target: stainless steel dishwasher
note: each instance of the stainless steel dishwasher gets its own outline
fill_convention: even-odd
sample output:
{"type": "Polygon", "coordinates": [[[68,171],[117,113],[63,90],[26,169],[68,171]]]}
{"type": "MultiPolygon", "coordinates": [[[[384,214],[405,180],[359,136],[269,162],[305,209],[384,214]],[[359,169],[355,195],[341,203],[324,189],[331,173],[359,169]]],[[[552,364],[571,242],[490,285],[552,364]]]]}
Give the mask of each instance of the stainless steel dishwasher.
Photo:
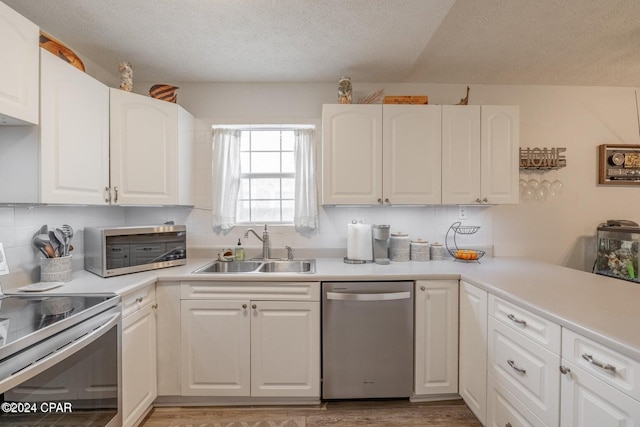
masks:
{"type": "Polygon", "coordinates": [[[413,281],[397,282],[326,282],[322,283],[323,337],[322,363],[323,369],[323,399],[387,398],[408,397],[412,395],[414,349],[413,340],[413,281]]]}

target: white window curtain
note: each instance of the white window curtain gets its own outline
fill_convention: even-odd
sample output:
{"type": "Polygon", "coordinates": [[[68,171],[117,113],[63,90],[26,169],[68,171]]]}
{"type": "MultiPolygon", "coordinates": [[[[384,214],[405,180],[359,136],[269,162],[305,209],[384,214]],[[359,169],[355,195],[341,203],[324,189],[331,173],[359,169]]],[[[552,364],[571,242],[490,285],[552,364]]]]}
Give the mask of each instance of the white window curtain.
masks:
{"type": "Polygon", "coordinates": [[[294,151],[296,176],[295,181],[295,194],[294,224],[297,230],[315,230],[318,226],[318,206],[316,180],[315,147],[314,141],[315,133],[314,129],[298,129],[294,131],[295,139],[294,151]]]}
{"type": "Polygon", "coordinates": [[[213,154],[212,158],[213,180],[212,209],[213,227],[224,230],[228,230],[234,227],[236,222],[236,210],[241,171],[240,154],[240,145],[241,131],[232,129],[217,128],[213,130],[213,154]]]}

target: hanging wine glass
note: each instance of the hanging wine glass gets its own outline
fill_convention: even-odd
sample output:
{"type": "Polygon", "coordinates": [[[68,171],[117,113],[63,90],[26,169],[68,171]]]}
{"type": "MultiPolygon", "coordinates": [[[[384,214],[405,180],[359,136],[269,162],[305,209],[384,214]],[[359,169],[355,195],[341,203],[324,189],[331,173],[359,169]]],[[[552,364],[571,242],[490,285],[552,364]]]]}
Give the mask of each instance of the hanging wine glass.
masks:
{"type": "Polygon", "coordinates": [[[558,197],[561,193],[563,188],[563,184],[561,180],[559,180],[557,176],[558,174],[557,169],[555,172],[555,179],[550,185],[549,191],[549,195],[552,197],[558,197]]]}

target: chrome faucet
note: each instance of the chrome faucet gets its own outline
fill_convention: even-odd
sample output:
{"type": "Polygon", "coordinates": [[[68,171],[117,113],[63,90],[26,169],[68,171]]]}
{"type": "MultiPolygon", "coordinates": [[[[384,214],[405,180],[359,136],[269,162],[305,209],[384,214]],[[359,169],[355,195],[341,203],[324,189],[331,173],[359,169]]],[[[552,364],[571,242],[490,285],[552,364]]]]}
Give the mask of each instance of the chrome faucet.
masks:
{"type": "Polygon", "coordinates": [[[270,258],[270,248],[269,233],[266,224],[261,238],[252,228],[247,229],[244,235],[244,238],[248,238],[250,232],[254,234],[261,242],[262,240],[263,248],[263,252],[262,257],[265,261],[270,258]]]}

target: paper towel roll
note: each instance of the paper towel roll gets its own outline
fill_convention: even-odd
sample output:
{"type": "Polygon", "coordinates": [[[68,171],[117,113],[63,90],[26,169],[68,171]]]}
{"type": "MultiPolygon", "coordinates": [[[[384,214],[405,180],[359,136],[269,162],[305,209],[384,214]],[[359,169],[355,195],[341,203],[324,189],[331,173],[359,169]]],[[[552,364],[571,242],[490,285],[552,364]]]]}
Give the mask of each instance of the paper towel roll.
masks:
{"type": "Polygon", "coordinates": [[[352,260],[373,261],[372,235],[372,226],[369,224],[355,224],[348,224],[347,243],[347,258],[352,260]]]}

